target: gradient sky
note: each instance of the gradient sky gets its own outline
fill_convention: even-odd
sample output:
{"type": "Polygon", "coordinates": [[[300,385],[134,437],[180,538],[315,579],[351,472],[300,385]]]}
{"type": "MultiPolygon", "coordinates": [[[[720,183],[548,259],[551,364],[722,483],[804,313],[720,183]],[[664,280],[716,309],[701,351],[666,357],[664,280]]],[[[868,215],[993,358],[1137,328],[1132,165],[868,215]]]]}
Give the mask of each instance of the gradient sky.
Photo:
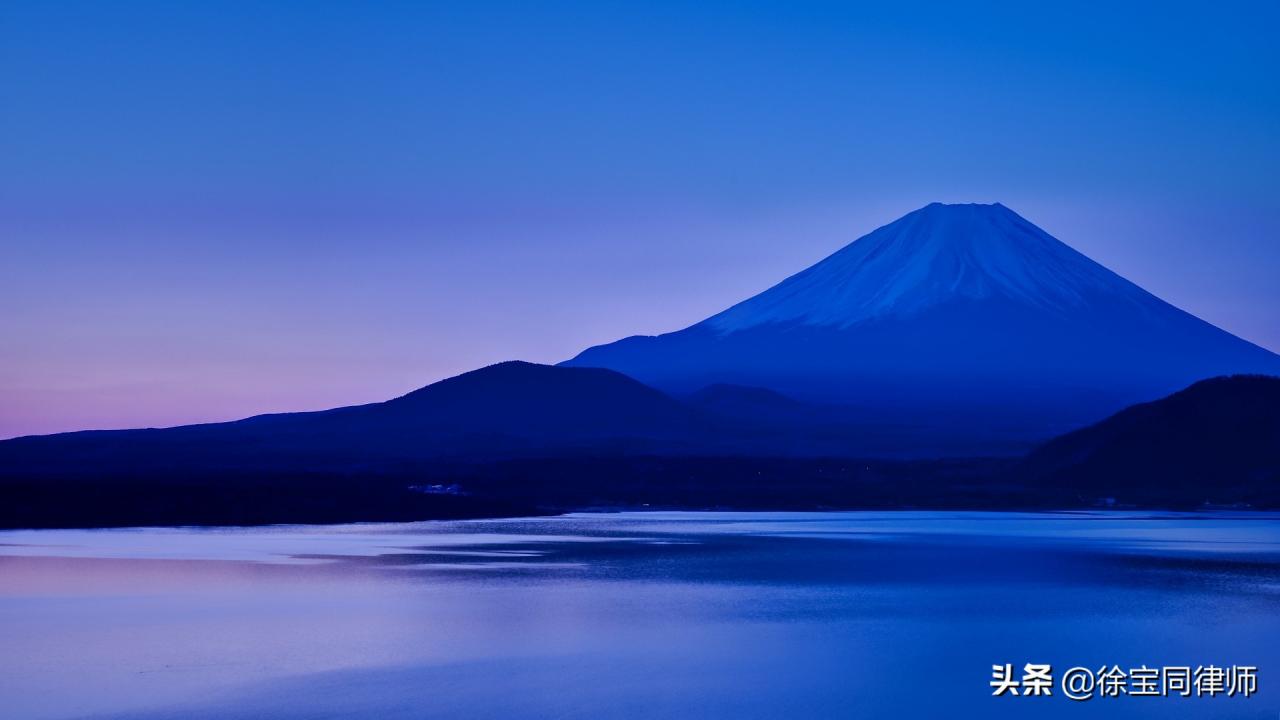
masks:
{"type": "Polygon", "coordinates": [[[551,362],[624,335],[676,330],[765,288],[874,228],[931,201],[1000,201],[1066,242],[1169,301],[1262,346],[1280,351],[1280,5],[1273,3],[993,3],[644,2],[65,2],[6,0],[0,12],[0,437],[75,429],[166,425],[380,400],[481,365],[512,358],[551,362]]]}

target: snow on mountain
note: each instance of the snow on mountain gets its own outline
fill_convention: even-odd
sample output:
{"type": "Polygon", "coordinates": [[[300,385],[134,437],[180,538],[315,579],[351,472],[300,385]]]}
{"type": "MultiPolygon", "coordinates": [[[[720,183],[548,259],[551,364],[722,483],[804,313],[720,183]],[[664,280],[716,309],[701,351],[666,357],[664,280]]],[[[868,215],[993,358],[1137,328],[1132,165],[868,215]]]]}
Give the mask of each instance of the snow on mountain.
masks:
{"type": "Polygon", "coordinates": [[[959,299],[980,300],[998,297],[1064,315],[1087,306],[1115,302],[1156,311],[1164,303],[1059,241],[1001,204],[945,205],[936,202],[876,230],[780,284],[704,321],[722,333],[769,323],[791,323],[843,327],[890,315],[908,315],[959,299]]]}

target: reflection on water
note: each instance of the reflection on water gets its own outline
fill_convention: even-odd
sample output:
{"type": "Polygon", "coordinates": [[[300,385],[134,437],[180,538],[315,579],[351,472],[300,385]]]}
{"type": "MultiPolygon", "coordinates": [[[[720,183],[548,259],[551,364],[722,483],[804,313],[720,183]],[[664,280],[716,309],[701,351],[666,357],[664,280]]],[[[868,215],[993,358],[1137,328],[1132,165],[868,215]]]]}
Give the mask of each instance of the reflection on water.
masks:
{"type": "Polygon", "coordinates": [[[1280,708],[1280,605],[1280,515],[1093,514],[917,513],[627,513],[516,520],[240,529],[154,529],[0,532],[0,715],[6,718],[130,717],[153,718],[507,718],[1102,717],[1275,718],[1280,708]],[[1259,693],[1251,698],[1106,698],[1079,704],[1061,698],[992,698],[988,684],[993,663],[1073,665],[1257,665],[1259,693]]]}

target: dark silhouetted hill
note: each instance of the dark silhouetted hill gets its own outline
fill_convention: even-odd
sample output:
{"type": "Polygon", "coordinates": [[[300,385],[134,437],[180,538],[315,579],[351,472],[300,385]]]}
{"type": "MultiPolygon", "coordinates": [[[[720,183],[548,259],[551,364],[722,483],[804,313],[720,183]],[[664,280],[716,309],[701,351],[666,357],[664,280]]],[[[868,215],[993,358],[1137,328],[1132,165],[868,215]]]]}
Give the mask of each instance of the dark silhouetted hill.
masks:
{"type": "Polygon", "coordinates": [[[1280,377],[1241,375],[1204,380],[1163,399],[1130,407],[1096,424],[1062,436],[1033,451],[1017,469],[1024,482],[1044,488],[1057,488],[1083,498],[1111,497],[1121,504],[1198,506],[1202,504],[1280,506],[1280,377]]]}
{"type": "Polygon", "coordinates": [[[384,471],[409,463],[440,459],[492,458],[602,450],[617,452],[674,452],[683,447],[713,445],[722,435],[699,411],[617,372],[591,368],[565,368],[520,362],[505,362],[450,378],[386,402],[315,412],[264,415],[233,422],[154,429],[79,432],[18,438],[0,442],[0,477],[125,477],[225,473],[336,472],[384,471]]]}

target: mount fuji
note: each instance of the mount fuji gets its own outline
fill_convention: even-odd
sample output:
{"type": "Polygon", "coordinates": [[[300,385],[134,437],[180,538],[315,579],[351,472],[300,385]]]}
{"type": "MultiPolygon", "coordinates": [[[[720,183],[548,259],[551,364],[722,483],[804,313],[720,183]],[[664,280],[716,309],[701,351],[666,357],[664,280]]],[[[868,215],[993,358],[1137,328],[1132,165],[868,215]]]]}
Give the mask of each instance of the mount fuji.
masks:
{"type": "Polygon", "coordinates": [[[1086,258],[1003,206],[934,204],[886,225],[799,274],[689,328],[657,337],[634,337],[588,350],[559,367],[509,361],[449,378],[388,401],[315,412],[263,415],[232,422],[153,429],[78,432],[0,440],[0,527],[326,522],[504,515],[606,506],[781,508],[880,507],[1062,507],[1118,498],[1158,507],[1226,502],[1276,508],[1277,378],[1239,377],[1203,382],[1161,402],[1147,403],[1205,378],[1244,373],[1280,376],[1280,357],[1187,314],[1086,258]]]}
{"type": "Polygon", "coordinates": [[[880,228],[779,284],[686,329],[658,336],[635,336],[586,350],[564,365],[613,369],[667,391],[684,395],[716,383],[769,389],[802,400],[859,406],[867,416],[1037,437],[1093,422],[1130,404],[1157,398],[1206,377],[1232,373],[1280,374],[1280,357],[1176,308],[1064,244],[1003,205],[933,203],[880,228]]]}

